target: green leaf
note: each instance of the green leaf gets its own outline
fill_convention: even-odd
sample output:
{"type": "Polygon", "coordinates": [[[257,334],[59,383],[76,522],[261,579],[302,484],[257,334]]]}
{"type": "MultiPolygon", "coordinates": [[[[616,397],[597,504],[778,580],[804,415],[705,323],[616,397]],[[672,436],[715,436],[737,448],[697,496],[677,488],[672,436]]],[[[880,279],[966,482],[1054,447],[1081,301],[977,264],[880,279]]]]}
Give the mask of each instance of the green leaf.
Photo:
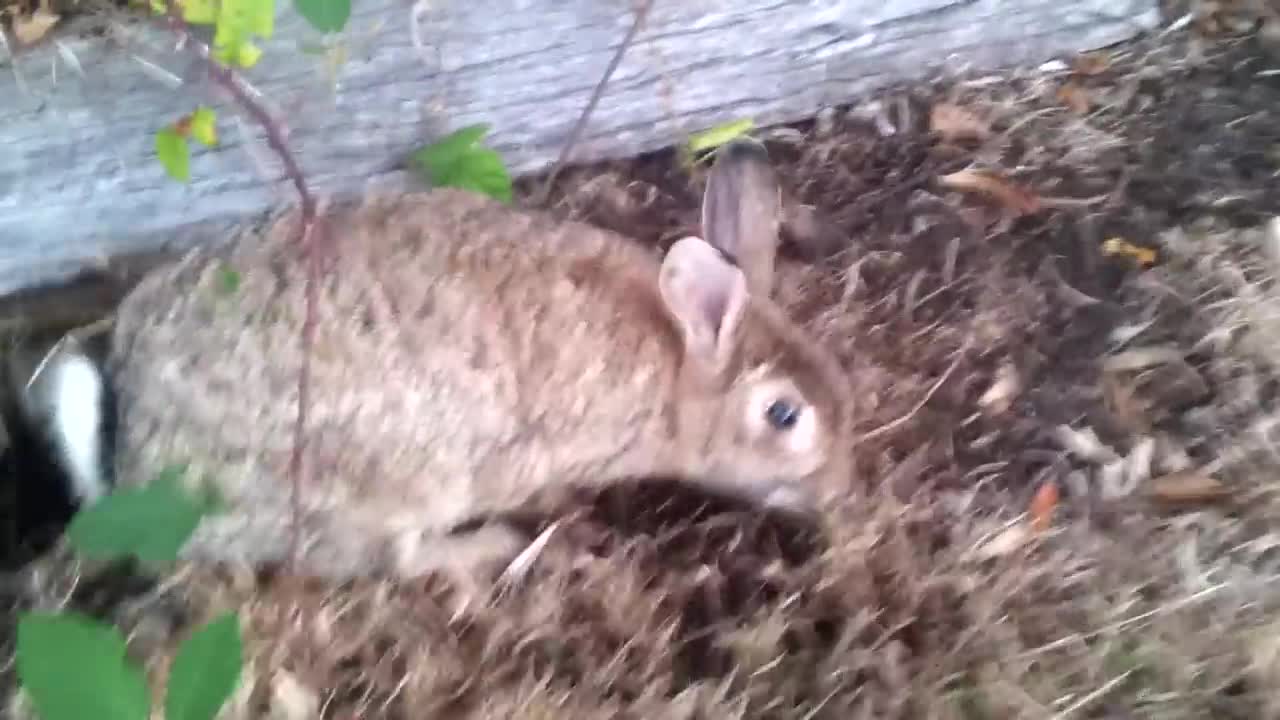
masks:
{"type": "Polygon", "coordinates": [[[440,187],[456,187],[475,191],[488,195],[504,202],[511,202],[513,195],[511,177],[500,155],[495,151],[477,144],[488,131],[487,125],[479,124],[463,128],[426,147],[420,149],[411,156],[411,162],[427,179],[432,185],[440,187]]]}
{"type": "MultiPolygon", "coordinates": [[[[219,0],[173,0],[180,3],[182,11],[182,16],[188,23],[202,25],[212,24],[218,19],[219,0]]],[[[158,2],[162,8],[166,5],[166,0],[152,0],[158,2]]]]}
{"type": "Polygon", "coordinates": [[[744,135],[754,128],[754,120],[747,118],[725,123],[691,135],[686,144],[688,152],[695,154],[718,147],[728,142],[744,135]]]}
{"type": "Polygon", "coordinates": [[[191,116],[189,130],[192,137],[206,146],[217,145],[216,113],[210,108],[201,105],[191,116]]]}
{"type": "Polygon", "coordinates": [[[236,37],[224,38],[222,42],[215,44],[214,56],[217,61],[227,65],[244,68],[251,68],[256,64],[263,54],[261,48],[246,40],[236,37]]]}
{"type": "Polygon", "coordinates": [[[110,560],[131,556],[149,565],[172,563],[210,506],[204,499],[186,491],[177,480],[181,465],[162,471],[153,481],[138,488],[120,489],[77,512],[67,529],[68,538],[75,549],[88,558],[110,560]]]}
{"type": "Polygon", "coordinates": [[[489,125],[480,123],[461,128],[420,149],[414,153],[413,160],[425,168],[439,168],[452,166],[458,162],[460,158],[476,147],[489,131],[489,125]]]}
{"type": "Polygon", "coordinates": [[[748,135],[754,127],[754,121],[748,118],[725,123],[691,135],[686,142],[681,145],[678,153],[680,163],[687,168],[694,166],[711,157],[716,149],[731,141],[748,135]]]}
{"type": "Polygon", "coordinates": [[[473,190],[490,196],[504,202],[511,202],[513,195],[512,180],[500,155],[494,150],[487,148],[476,148],[465,156],[460,163],[454,166],[454,173],[446,174],[441,185],[473,190]]]}
{"type": "Polygon", "coordinates": [[[181,182],[187,182],[190,178],[190,152],[186,138],[171,126],[160,130],[156,133],[155,146],[157,155],[164,168],[170,177],[181,182]]]}
{"type": "Polygon", "coordinates": [[[147,720],[150,713],[150,698],[143,673],[127,660],[125,641],[115,628],[74,613],[61,614],[31,613],[22,616],[18,623],[16,647],[18,679],[30,696],[37,712],[43,720],[147,720]]]}
{"type": "Polygon", "coordinates": [[[219,289],[222,294],[227,295],[231,295],[236,293],[240,287],[241,277],[240,273],[232,267],[222,266],[219,270],[219,289]]]}
{"type": "Polygon", "coordinates": [[[240,677],[242,662],[242,648],[237,614],[233,611],[220,616],[196,631],[184,641],[175,658],[169,676],[165,700],[165,720],[212,720],[235,689],[240,677]]]}
{"type": "Polygon", "coordinates": [[[342,31],[349,19],[351,11],[351,0],[294,0],[295,7],[314,29],[322,33],[332,33],[342,31]]]}
{"type": "Polygon", "coordinates": [[[274,0],[222,0],[222,11],[219,17],[219,29],[231,36],[247,39],[251,34],[268,39],[274,32],[274,0]]]}
{"type": "Polygon", "coordinates": [[[274,0],[221,0],[222,4],[215,31],[213,46],[215,59],[225,64],[246,68],[254,66],[262,56],[262,50],[252,42],[253,36],[269,38],[274,32],[274,0]]]}

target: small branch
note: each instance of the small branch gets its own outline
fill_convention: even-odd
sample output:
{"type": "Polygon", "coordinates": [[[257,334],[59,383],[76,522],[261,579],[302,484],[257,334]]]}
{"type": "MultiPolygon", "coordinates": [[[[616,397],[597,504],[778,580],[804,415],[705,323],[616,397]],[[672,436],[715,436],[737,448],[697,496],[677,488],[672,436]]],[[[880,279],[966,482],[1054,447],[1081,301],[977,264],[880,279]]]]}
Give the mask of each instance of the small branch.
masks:
{"type": "Polygon", "coordinates": [[[170,26],[178,35],[182,44],[189,45],[204,62],[210,75],[265,131],[267,144],[281,160],[286,176],[292,183],[299,196],[304,224],[307,219],[315,219],[316,204],[294,155],[288,147],[281,124],[253,97],[254,93],[248,86],[233,70],[214,59],[208,46],[194,38],[186,21],[180,16],[174,0],[168,0],[168,18],[170,26]]]}
{"type": "Polygon", "coordinates": [[[595,86],[587,105],[577,120],[557,160],[542,186],[541,191],[534,201],[536,205],[545,205],[555,181],[566,163],[572,151],[580,139],[589,118],[601,98],[610,78],[617,68],[626,52],[633,43],[654,4],[654,0],[641,0],[641,4],[635,11],[634,20],[627,34],[622,41],[602,76],[595,86]]]}
{"type": "Polygon", "coordinates": [[[956,351],[956,358],[952,363],[929,389],[918,403],[906,414],[888,423],[866,433],[858,438],[859,444],[884,435],[893,431],[907,423],[928,404],[939,390],[949,379],[962,362],[969,347],[969,340],[966,340],[962,346],[956,351]]]}
{"type": "Polygon", "coordinates": [[[317,292],[320,270],[319,251],[315,244],[314,232],[317,221],[317,204],[295,157],[288,146],[282,125],[259,101],[251,87],[230,68],[213,58],[209,47],[192,36],[189,24],[182,17],[175,0],[166,0],[168,25],[178,35],[180,46],[189,46],[202,59],[212,79],[227,92],[264,130],[268,146],[281,160],[286,176],[295,188],[300,200],[300,220],[299,239],[306,265],[304,321],[301,334],[302,356],[298,382],[298,397],[294,428],[294,442],[289,464],[292,528],[290,540],[289,567],[296,569],[300,544],[300,529],[302,512],[301,491],[304,469],[307,418],[310,401],[311,359],[317,316],[317,292]]]}

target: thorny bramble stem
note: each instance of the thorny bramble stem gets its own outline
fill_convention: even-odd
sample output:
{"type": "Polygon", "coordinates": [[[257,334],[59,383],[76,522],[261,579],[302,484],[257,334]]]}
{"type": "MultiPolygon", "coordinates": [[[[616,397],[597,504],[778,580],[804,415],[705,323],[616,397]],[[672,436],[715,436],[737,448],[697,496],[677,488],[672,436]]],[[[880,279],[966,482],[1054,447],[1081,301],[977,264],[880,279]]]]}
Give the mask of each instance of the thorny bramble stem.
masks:
{"type": "Polygon", "coordinates": [[[264,129],[268,145],[282,161],[286,175],[292,183],[300,199],[300,244],[306,260],[305,305],[302,333],[302,356],[298,384],[297,410],[294,429],[295,437],[289,465],[292,524],[288,565],[295,568],[300,545],[301,505],[301,491],[306,443],[307,416],[310,398],[311,352],[315,336],[318,275],[320,270],[318,249],[314,245],[314,232],[317,221],[317,203],[295,158],[287,144],[281,124],[253,96],[233,70],[214,59],[207,45],[195,40],[186,21],[182,17],[175,0],[166,0],[167,15],[170,26],[186,45],[190,45],[204,62],[211,77],[264,129]]]}

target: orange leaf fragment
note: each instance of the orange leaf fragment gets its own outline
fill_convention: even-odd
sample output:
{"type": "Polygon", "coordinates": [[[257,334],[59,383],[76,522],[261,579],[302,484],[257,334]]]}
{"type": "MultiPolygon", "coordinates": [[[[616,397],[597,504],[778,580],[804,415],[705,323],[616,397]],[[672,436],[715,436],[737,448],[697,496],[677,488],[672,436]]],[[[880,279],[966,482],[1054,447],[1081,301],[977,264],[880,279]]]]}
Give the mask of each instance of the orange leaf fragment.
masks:
{"type": "Polygon", "coordinates": [[[949,141],[962,140],[985,140],[991,135],[990,124],[967,109],[948,103],[939,103],[933,106],[930,115],[930,131],[949,141]]]}
{"type": "Polygon", "coordinates": [[[1037,491],[1030,504],[1029,510],[1032,520],[1032,527],[1036,532],[1045,532],[1050,526],[1053,513],[1059,501],[1059,491],[1057,483],[1053,480],[1046,480],[1037,491]]]}
{"type": "Polygon", "coordinates": [[[1161,501],[1172,503],[1192,503],[1213,501],[1229,496],[1229,489],[1221,482],[1209,475],[1193,470],[1184,470],[1175,472],[1150,480],[1146,492],[1148,496],[1161,501]]]}
{"type": "Polygon", "coordinates": [[[1082,76],[1096,76],[1106,71],[1110,66],[1110,57],[1106,52],[1098,52],[1080,53],[1074,59],[1072,65],[1073,72],[1082,76]]]}
{"type": "Polygon", "coordinates": [[[1029,214],[1037,212],[1040,208],[1040,199],[1033,191],[1015,184],[998,174],[988,171],[971,169],[959,171],[938,177],[939,182],[945,187],[956,190],[985,194],[995,199],[1005,207],[1020,214],[1029,214]]]}
{"type": "Polygon", "coordinates": [[[1088,93],[1083,87],[1072,81],[1070,81],[1060,86],[1056,94],[1057,100],[1077,114],[1083,115],[1088,113],[1091,103],[1088,93]]]}

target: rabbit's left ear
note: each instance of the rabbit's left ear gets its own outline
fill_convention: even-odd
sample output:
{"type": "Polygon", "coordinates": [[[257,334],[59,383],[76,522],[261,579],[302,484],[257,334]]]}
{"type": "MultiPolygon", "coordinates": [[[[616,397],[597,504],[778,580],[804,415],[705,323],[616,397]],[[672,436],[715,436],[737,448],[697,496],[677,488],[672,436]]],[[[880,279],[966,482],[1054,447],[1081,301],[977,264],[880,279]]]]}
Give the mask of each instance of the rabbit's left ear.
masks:
{"type": "Polygon", "coordinates": [[[664,258],[659,276],[659,288],[665,305],[680,327],[684,340],[686,358],[712,372],[723,370],[732,354],[737,336],[737,330],[744,316],[748,299],[747,281],[743,272],[724,258],[716,248],[697,237],[686,237],[673,244],[664,258]]]}
{"type": "Polygon", "coordinates": [[[750,292],[761,297],[768,297],[772,290],[781,219],[781,192],[776,173],[762,144],[752,139],[736,139],[716,150],[714,163],[709,173],[702,205],[702,230],[708,242],[736,260],[745,273],[750,292]]]}

